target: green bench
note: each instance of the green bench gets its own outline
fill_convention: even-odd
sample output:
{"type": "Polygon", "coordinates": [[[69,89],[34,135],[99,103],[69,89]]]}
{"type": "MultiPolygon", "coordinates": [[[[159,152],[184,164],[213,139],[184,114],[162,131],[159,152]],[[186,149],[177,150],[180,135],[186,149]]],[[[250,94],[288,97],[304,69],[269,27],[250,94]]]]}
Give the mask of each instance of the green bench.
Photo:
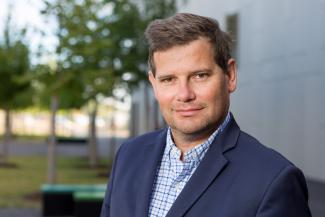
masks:
{"type": "Polygon", "coordinates": [[[74,202],[74,217],[79,217],[100,216],[101,208],[105,195],[105,191],[101,192],[97,191],[98,192],[76,192],[73,194],[74,202]]]}
{"type": "MultiPolygon", "coordinates": [[[[91,194],[94,193],[94,195],[105,194],[106,186],[105,184],[95,185],[83,185],[61,184],[56,184],[52,185],[48,184],[44,184],[41,188],[42,194],[42,213],[44,217],[51,216],[74,216],[75,210],[76,210],[74,197],[75,198],[76,196],[76,200],[80,201],[83,193],[87,193],[91,194]],[[81,195],[77,196],[79,192],[81,195]]],[[[100,199],[98,196],[97,198],[98,202],[100,199]]]]}

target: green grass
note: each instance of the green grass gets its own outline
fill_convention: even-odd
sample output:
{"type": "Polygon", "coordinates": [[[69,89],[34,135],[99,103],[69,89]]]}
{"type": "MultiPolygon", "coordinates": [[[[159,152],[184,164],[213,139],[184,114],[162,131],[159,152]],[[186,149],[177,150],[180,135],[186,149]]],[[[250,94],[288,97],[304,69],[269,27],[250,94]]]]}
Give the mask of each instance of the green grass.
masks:
{"type": "MultiPolygon", "coordinates": [[[[47,177],[47,162],[45,156],[25,156],[21,157],[10,157],[10,163],[15,164],[17,168],[9,168],[0,167],[0,208],[9,207],[40,207],[40,186],[47,182],[46,175],[47,177]]],[[[78,157],[59,157],[57,164],[57,183],[64,184],[84,184],[107,183],[107,177],[98,174],[107,174],[108,170],[107,168],[103,166],[95,169],[90,169],[87,165],[87,159],[78,157]]],[[[101,162],[101,165],[108,165],[108,162],[101,162]]]]}
{"type": "MultiPolygon", "coordinates": [[[[14,134],[13,136],[12,134],[12,139],[21,140],[25,140],[29,141],[27,140],[40,141],[44,141],[46,140],[48,136],[46,135],[34,135],[18,134],[14,134]]],[[[0,135],[0,139],[2,140],[3,139],[3,135],[0,135]]]]}

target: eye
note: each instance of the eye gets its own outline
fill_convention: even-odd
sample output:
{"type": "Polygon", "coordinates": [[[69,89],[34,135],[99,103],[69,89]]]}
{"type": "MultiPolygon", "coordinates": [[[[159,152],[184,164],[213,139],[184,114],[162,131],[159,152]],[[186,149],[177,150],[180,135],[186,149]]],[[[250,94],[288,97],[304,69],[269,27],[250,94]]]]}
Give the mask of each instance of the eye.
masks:
{"type": "Polygon", "coordinates": [[[172,83],[173,79],[173,77],[167,77],[159,79],[160,83],[167,84],[172,83]]]}
{"type": "Polygon", "coordinates": [[[205,72],[198,72],[200,73],[196,73],[194,76],[195,79],[198,80],[204,80],[209,77],[209,73],[205,72]]]}

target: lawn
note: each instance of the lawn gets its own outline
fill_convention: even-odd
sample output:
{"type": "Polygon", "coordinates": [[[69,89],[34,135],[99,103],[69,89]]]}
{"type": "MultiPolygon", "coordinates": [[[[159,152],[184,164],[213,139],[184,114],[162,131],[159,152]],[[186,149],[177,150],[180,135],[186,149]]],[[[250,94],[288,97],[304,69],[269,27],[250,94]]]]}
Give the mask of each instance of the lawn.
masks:
{"type": "MultiPolygon", "coordinates": [[[[40,190],[41,185],[47,182],[46,176],[47,160],[45,156],[23,156],[21,157],[11,157],[10,162],[16,167],[0,167],[0,208],[9,207],[40,207],[41,203],[40,190]]],[[[87,159],[79,157],[59,157],[57,164],[57,183],[64,184],[83,184],[102,183],[106,183],[107,181],[108,168],[102,165],[108,165],[108,162],[101,162],[101,166],[95,169],[90,169],[87,165],[87,159]]]]}

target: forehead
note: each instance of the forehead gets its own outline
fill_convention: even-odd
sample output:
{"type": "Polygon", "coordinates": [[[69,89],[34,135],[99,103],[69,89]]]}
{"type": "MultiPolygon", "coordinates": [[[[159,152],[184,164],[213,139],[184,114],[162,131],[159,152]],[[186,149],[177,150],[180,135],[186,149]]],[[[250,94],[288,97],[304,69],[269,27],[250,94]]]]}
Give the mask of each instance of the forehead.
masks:
{"type": "Polygon", "coordinates": [[[209,68],[214,67],[215,63],[214,58],[214,50],[212,45],[207,38],[200,38],[187,44],[183,45],[178,45],[162,51],[156,51],[153,56],[156,68],[156,74],[167,73],[173,73],[179,71],[195,71],[209,68]]]}

